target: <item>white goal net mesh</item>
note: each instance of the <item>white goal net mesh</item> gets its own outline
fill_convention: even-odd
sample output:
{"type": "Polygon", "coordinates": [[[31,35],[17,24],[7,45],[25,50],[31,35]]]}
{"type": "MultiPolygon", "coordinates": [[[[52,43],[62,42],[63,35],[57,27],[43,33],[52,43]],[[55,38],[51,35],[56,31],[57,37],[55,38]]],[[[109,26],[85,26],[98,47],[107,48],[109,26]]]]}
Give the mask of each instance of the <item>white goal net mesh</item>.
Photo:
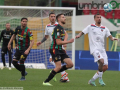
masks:
{"type": "MultiPolygon", "coordinates": [[[[32,31],[34,39],[34,46],[33,46],[31,51],[26,60],[25,63],[44,63],[47,68],[53,68],[53,67],[49,62],[49,58],[50,54],[49,51],[49,47],[51,43],[50,38],[44,43],[38,47],[36,45],[37,42],[42,40],[42,39],[44,36],[45,26],[50,23],[49,18],[49,13],[54,12],[57,16],[57,14],[61,13],[65,14],[66,18],[66,25],[64,27],[68,34],[68,39],[72,38],[72,21],[73,11],[71,10],[58,10],[60,9],[56,10],[52,9],[47,10],[41,9],[14,9],[16,8],[10,9],[1,9],[0,7],[0,30],[1,32],[4,28],[5,30],[5,25],[8,21],[11,25],[11,29],[15,30],[16,27],[20,25],[20,21],[22,17],[27,17],[28,19],[28,28],[32,31]]],[[[66,49],[67,53],[72,60],[72,44],[68,44],[66,49]]],[[[8,55],[5,56],[6,63],[8,63],[8,55]]],[[[14,56],[15,50],[14,48],[13,52],[14,50],[13,54],[14,56]]],[[[1,58],[0,56],[1,64],[2,62],[1,58]]]]}

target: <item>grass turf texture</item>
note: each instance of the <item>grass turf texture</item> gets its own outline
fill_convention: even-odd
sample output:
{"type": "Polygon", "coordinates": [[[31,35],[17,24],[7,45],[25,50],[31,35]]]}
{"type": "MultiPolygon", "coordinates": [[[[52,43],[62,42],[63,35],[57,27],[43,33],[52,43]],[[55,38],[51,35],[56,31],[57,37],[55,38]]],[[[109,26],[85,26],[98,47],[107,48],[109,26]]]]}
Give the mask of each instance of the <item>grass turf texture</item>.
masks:
{"type": "Polygon", "coordinates": [[[25,70],[29,73],[28,74],[26,77],[26,81],[18,81],[21,77],[20,72],[15,69],[12,69],[11,71],[6,68],[6,69],[0,71],[0,87],[23,87],[24,90],[120,90],[120,72],[118,71],[108,71],[104,73],[103,78],[103,79],[106,84],[107,85],[103,87],[99,85],[98,80],[97,78],[96,83],[97,86],[96,87],[89,85],[88,84],[89,78],[90,80],[96,71],[92,70],[67,70],[69,79],[70,79],[70,82],[68,83],[63,83],[59,82],[59,81],[61,77],[61,75],[59,74],[56,75],[57,79],[57,82],[55,82],[52,80],[49,82],[54,86],[44,86],[42,85],[43,81],[47,78],[50,72],[50,69],[43,70],[33,69],[27,69],[25,70]]]}

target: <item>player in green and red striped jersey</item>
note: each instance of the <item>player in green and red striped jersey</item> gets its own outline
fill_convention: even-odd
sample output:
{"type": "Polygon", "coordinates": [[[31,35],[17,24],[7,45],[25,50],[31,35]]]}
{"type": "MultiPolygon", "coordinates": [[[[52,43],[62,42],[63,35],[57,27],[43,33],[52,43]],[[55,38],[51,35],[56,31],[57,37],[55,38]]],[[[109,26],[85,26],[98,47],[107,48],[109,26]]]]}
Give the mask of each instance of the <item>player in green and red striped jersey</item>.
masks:
{"type": "Polygon", "coordinates": [[[13,58],[13,62],[12,62],[15,68],[20,71],[22,76],[20,80],[25,80],[25,74],[26,76],[27,72],[25,72],[25,69],[24,62],[26,59],[30,51],[30,50],[32,47],[34,43],[32,32],[30,30],[27,26],[28,19],[26,18],[22,18],[21,21],[21,26],[19,26],[16,28],[14,33],[11,39],[10,40],[9,45],[8,43],[8,48],[10,51],[11,47],[11,43],[14,39],[16,36],[17,34],[18,38],[18,42],[17,40],[18,44],[17,42],[17,48],[13,58]],[[20,61],[20,65],[19,66],[18,61],[20,61]]]}

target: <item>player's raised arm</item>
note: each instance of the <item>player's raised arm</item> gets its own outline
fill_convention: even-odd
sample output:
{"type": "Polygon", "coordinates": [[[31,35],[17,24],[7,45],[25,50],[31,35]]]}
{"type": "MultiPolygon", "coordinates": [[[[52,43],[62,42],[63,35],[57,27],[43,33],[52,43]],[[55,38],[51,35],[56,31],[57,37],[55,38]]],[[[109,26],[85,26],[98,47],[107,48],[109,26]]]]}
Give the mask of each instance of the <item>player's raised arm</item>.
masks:
{"type": "Polygon", "coordinates": [[[108,38],[112,41],[117,40],[119,39],[113,37],[110,33],[109,29],[106,27],[107,32],[106,33],[106,37],[110,37],[108,38]]]}
{"type": "Polygon", "coordinates": [[[76,36],[75,39],[79,38],[84,34],[85,34],[89,33],[89,29],[90,25],[88,25],[85,29],[76,36]]]}
{"type": "Polygon", "coordinates": [[[45,36],[43,38],[40,42],[37,42],[37,46],[39,46],[40,45],[48,39],[49,35],[48,34],[47,27],[46,25],[45,32],[45,36]]]}
{"type": "Polygon", "coordinates": [[[55,33],[55,37],[57,45],[62,45],[74,42],[74,39],[71,39],[67,41],[62,41],[60,37],[60,30],[57,30],[56,27],[54,31],[55,33]]]}

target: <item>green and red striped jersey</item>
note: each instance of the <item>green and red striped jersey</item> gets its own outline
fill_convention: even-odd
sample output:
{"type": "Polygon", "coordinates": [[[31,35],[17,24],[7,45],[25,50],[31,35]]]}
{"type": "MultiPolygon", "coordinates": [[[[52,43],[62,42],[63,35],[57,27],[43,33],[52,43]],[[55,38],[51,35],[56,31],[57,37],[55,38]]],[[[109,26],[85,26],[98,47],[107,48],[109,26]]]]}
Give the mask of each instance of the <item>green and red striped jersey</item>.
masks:
{"type": "Polygon", "coordinates": [[[64,28],[60,25],[58,24],[54,29],[52,33],[52,39],[53,39],[51,44],[50,49],[55,49],[62,50],[62,45],[57,45],[56,43],[56,39],[61,39],[63,42],[65,37],[65,32],[64,28]]]}
{"type": "Polygon", "coordinates": [[[29,28],[27,26],[24,31],[23,29],[22,31],[21,26],[18,26],[15,30],[14,34],[18,36],[17,39],[17,49],[21,50],[25,50],[29,47],[30,43],[30,40],[33,40],[33,35],[29,28]]]}

